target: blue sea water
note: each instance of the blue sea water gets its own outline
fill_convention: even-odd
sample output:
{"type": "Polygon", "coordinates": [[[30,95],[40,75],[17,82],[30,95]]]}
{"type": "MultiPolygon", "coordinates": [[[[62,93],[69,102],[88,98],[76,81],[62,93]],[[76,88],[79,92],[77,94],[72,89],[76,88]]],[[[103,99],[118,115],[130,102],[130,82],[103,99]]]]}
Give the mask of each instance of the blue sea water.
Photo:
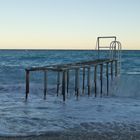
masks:
{"type": "MultiPolygon", "coordinates": [[[[25,68],[35,66],[46,66],[52,64],[58,64],[76,62],[86,60],[92,60],[97,58],[97,51],[93,51],[89,50],[85,51],[68,51],[60,50],[62,51],[52,50],[40,50],[36,51],[30,50],[0,50],[0,112],[0,135],[21,135],[36,134],[52,130],[57,130],[69,128],[74,126],[75,124],[87,119],[92,121],[94,119],[89,117],[85,118],[77,118],[80,116],[76,113],[78,112],[80,115],[81,111],[77,110],[73,106],[73,101],[68,104],[73,107],[67,107],[62,104],[62,97],[54,97],[56,85],[55,85],[50,81],[50,88],[49,92],[51,95],[49,96],[47,101],[43,101],[43,73],[40,72],[38,73],[35,72],[31,74],[31,90],[30,97],[28,102],[24,102],[25,92],[25,68]],[[72,109],[75,111],[72,113],[76,116],[65,112],[72,109]]],[[[124,95],[127,96],[127,94],[135,95],[139,96],[140,92],[139,93],[140,77],[139,79],[140,71],[140,51],[122,51],[122,69],[121,71],[122,77],[118,84],[125,93],[124,95]],[[129,89],[129,85],[131,88],[129,89]]],[[[92,103],[92,99],[86,99],[89,100],[89,105],[84,101],[80,103],[75,107],[79,107],[82,110],[81,104],[86,103],[87,109],[92,103]]],[[[118,90],[117,90],[119,96],[123,92],[118,90]]],[[[55,82],[55,76],[50,76],[55,82]]],[[[102,55],[104,58],[104,51],[102,55]]],[[[98,98],[97,103],[100,102],[98,98]]]]}

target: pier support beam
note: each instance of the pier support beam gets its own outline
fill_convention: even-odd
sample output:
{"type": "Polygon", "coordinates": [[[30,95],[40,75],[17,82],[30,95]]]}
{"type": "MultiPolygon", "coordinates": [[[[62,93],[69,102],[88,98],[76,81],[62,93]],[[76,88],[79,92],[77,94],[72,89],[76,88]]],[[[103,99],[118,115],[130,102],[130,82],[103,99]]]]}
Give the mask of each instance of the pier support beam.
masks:
{"type": "Polygon", "coordinates": [[[59,93],[60,83],[60,72],[58,70],[57,77],[57,97],[59,93]]]}
{"type": "Polygon", "coordinates": [[[108,66],[108,61],[106,64],[106,72],[107,84],[107,97],[109,93],[109,79],[108,66]]]}
{"type": "Polygon", "coordinates": [[[113,81],[113,61],[111,61],[111,78],[113,81]]]}
{"type": "Polygon", "coordinates": [[[44,99],[46,99],[47,89],[47,71],[44,71],[44,99]]]}
{"type": "Polygon", "coordinates": [[[82,94],[84,94],[85,90],[85,67],[83,67],[83,77],[82,90],[82,94]]]}
{"type": "Polygon", "coordinates": [[[118,62],[119,61],[115,60],[115,77],[119,76],[118,75],[118,62]]]}
{"type": "Polygon", "coordinates": [[[88,90],[88,96],[90,96],[91,90],[91,84],[90,71],[90,67],[88,67],[88,73],[87,78],[88,90]]]}
{"type": "Polygon", "coordinates": [[[62,89],[63,101],[65,101],[65,97],[66,87],[66,71],[63,71],[62,80],[62,89]]]}
{"type": "Polygon", "coordinates": [[[102,94],[103,84],[103,64],[100,64],[100,94],[102,98],[102,94]]]}
{"type": "Polygon", "coordinates": [[[79,92],[79,68],[76,68],[75,73],[75,93],[77,97],[78,100],[79,92]]]}
{"type": "Polygon", "coordinates": [[[95,98],[97,95],[97,65],[95,65],[94,68],[94,86],[95,98]]]}
{"type": "Polygon", "coordinates": [[[30,78],[29,74],[30,74],[29,70],[26,70],[26,98],[25,96],[26,100],[27,100],[29,92],[29,80],[30,82],[29,78],[30,78]]]}

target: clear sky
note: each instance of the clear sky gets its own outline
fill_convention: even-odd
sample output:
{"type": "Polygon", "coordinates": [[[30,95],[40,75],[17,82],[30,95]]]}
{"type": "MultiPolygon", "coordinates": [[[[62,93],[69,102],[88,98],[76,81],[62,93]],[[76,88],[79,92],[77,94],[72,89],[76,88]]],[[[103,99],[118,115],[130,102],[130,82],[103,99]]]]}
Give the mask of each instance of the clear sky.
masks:
{"type": "Polygon", "coordinates": [[[101,36],[116,35],[123,45],[123,49],[140,49],[140,0],[0,0],[0,49],[38,49],[94,49],[96,42],[96,37],[101,36]]]}

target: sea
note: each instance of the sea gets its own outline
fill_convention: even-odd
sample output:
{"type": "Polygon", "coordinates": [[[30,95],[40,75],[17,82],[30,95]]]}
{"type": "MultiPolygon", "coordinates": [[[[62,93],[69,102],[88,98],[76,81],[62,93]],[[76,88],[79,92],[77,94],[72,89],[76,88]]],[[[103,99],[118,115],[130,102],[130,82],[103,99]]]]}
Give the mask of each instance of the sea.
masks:
{"type": "MultiPolygon", "coordinates": [[[[99,123],[99,122],[104,124],[108,123],[121,122],[128,124],[140,124],[140,55],[140,51],[132,50],[123,50],[121,53],[121,74],[116,78],[110,82],[110,92],[109,97],[99,97],[95,98],[93,91],[91,97],[88,97],[86,93],[80,96],[77,102],[74,92],[74,78],[73,73],[71,73],[70,92],[67,96],[65,104],[63,101],[61,94],[57,97],[56,94],[56,74],[51,72],[48,75],[48,91],[46,100],[43,99],[43,72],[32,72],[30,76],[30,92],[29,96],[28,101],[25,101],[25,69],[30,67],[45,66],[57,64],[63,64],[82,61],[87,61],[96,59],[98,56],[98,52],[94,50],[0,50],[0,136],[21,136],[36,135],[43,134],[49,131],[70,131],[75,128],[77,128],[86,131],[91,131],[92,123],[99,123]]],[[[104,58],[107,56],[103,50],[100,56],[104,58]]],[[[106,92],[105,87],[104,88],[104,95],[106,92]]],[[[105,79],[102,83],[105,85],[105,79]]]]}

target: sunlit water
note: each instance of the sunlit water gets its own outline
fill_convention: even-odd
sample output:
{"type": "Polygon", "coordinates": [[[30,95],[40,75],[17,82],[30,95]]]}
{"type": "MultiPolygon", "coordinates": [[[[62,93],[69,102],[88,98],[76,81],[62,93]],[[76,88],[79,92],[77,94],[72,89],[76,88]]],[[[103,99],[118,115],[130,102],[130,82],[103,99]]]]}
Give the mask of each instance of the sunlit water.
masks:
{"type": "MultiPolygon", "coordinates": [[[[37,134],[44,133],[48,131],[55,131],[68,130],[72,128],[79,127],[82,129],[86,129],[84,123],[104,123],[125,122],[128,124],[132,122],[140,125],[140,97],[140,60],[139,62],[140,55],[140,51],[122,51],[122,73],[121,77],[115,79],[110,85],[113,89],[110,89],[110,96],[101,98],[100,97],[94,98],[94,92],[92,87],[92,96],[88,97],[86,92],[84,96],[80,96],[77,102],[74,92],[73,78],[71,78],[70,83],[70,91],[68,95],[65,103],[63,103],[61,94],[58,98],[56,95],[56,74],[50,74],[48,78],[50,79],[48,85],[49,90],[47,96],[47,100],[43,100],[43,73],[37,73],[35,72],[31,74],[31,89],[29,97],[28,102],[25,102],[25,68],[32,66],[45,66],[51,64],[58,64],[65,63],[76,62],[84,60],[94,60],[97,56],[97,52],[93,51],[0,51],[0,135],[22,135],[37,134]]],[[[104,94],[106,94],[106,83],[104,79],[104,94]]]]}

